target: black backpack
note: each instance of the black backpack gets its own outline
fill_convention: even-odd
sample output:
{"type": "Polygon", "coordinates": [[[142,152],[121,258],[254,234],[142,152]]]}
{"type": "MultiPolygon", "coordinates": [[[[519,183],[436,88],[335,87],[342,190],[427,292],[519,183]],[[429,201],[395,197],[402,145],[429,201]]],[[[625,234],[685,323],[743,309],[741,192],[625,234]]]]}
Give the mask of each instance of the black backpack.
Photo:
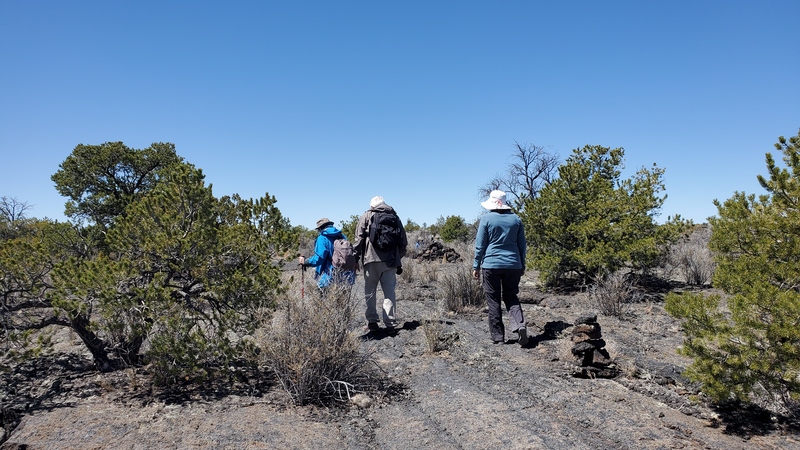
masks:
{"type": "Polygon", "coordinates": [[[378,249],[382,251],[389,251],[402,245],[402,224],[400,219],[395,213],[386,211],[376,211],[373,215],[369,230],[369,238],[371,243],[378,249]]]}

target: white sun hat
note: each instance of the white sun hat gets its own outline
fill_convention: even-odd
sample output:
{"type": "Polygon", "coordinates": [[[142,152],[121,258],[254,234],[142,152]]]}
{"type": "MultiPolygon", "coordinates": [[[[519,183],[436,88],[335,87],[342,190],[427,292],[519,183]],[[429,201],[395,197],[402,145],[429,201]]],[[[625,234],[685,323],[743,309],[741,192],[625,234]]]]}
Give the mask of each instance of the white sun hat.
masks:
{"type": "Polygon", "coordinates": [[[507,210],[512,208],[506,204],[506,193],[502,191],[498,190],[494,190],[489,194],[489,198],[485,201],[481,202],[481,206],[488,210],[507,210]]]}

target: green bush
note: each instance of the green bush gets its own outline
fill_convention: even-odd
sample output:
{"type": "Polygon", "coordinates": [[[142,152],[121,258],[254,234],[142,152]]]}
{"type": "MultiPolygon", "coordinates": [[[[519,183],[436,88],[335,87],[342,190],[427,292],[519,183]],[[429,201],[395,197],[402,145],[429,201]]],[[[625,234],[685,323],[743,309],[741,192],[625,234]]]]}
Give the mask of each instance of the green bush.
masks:
{"type": "Polygon", "coordinates": [[[280,213],[273,197],[245,200],[238,196],[215,198],[201,171],[177,156],[171,144],[159,144],[139,152],[115,143],[98,146],[78,146],[54,177],[60,192],[71,197],[67,213],[95,222],[88,225],[32,221],[25,233],[8,234],[0,243],[0,289],[5,298],[2,313],[4,338],[13,340],[14,347],[7,350],[22,354],[37,347],[26,339],[54,327],[68,327],[84,342],[99,369],[112,369],[132,364],[152,363],[157,381],[164,383],[209,374],[216,368],[224,368],[242,352],[241,343],[254,329],[253,314],[270,308],[285,289],[280,280],[280,260],[297,248],[297,232],[280,213]]]}
{"type": "Polygon", "coordinates": [[[356,237],[355,235],[358,222],[360,216],[356,215],[351,215],[349,219],[340,223],[340,228],[348,240],[354,241],[356,237]]]}
{"type": "Polygon", "coordinates": [[[443,241],[447,242],[458,241],[466,241],[470,236],[470,230],[461,216],[448,216],[439,230],[439,233],[443,241]]]}
{"type": "Polygon", "coordinates": [[[654,166],[650,169],[642,168],[629,179],[621,179],[624,153],[622,148],[611,149],[599,146],[587,146],[577,150],[558,168],[559,178],[542,188],[538,197],[528,199],[519,215],[525,224],[530,256],[528,264],[539,271],[543,283],[550,285],[561,283],[568,277],[576,277],[584,283],[626,267],[644,271],[656,266],[666,249],[666,243],[677,237],[679,232],[688,225],[678,218],[670,219],[666,225],[660,226],[654,221],[666,197],[658,194],[664,189],[663,180],[664,170],[654,166]]]}
{"type": "Polygon", "coordinates": [[[686,374],[702,384],[703,390],[712,398],[720,402],[735,401],[755,402],[767,408],[797,415],[800,392],[800,280],[800,189],[800,134],[787,140],[781,137],[775,148],[783,152],[786,168],[778,167],[770,153],[765,154],[769,178],[759,176],[758,180],[767,193],[758,197],[738,192],[724,202],[715,201],[720,216],[710,218],[712,233],[709,244],[716,257],[718,266],[712,280],[714,287],[721,289],[726,295],[670,294],[666,300],[666,310],[674,316],[683,319],[686,338],[680,352],[694,359],[686,374]]]}

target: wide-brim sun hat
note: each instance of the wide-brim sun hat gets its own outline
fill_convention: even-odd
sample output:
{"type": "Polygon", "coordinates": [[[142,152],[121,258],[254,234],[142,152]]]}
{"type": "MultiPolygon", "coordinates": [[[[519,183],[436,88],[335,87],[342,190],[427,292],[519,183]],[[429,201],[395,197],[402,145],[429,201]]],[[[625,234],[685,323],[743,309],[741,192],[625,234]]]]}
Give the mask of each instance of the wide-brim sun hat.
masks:
{"type": "Polygon", "coordinates": [[[506,204],[506,193],[502,191],[498,190],[494,190],[489,194],[489,198],[483,202],[481,202],[481,206],[488,210],[509,210],[512,208],[506,204]]]}
{"type": "Polygon", "coordinates": [[[330,225],[333,225],[333,222],[328,219],[329,218],[323,217],[316,222],[316,229],[319,230],[324,228],[330,225]]]}

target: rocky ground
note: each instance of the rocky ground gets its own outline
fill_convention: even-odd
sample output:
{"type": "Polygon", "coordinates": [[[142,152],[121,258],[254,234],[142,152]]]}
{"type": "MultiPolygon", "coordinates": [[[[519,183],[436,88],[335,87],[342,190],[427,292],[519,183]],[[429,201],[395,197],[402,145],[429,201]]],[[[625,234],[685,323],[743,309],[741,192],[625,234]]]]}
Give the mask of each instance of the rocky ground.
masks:
{"type": "Polygon", "coordinates": [[[176,386],[168,391],[154,391],[141,370],[130,369],[111,373],[94,372],[89,360],[67,336],[55,354],[17,366],[0,378],[2,418],[5,429],[1,449],[272,449],[407,449],[426,448],[449,449],[800,449],[796,424],[760,410],[716,409],[704,403],[695,386],[680,376],[688,361],[675,353],[682,340],[680,324],[663,311],[662,292],[651,292],[644,301],[630,306],[624,318],[596,315],[609,359],[604,366],[614,378],[590,377],[572,354],[577,319],[597,314],[581,291],[558,293],[540,291],[532,278],[524,278],[521,297],[532,340],[523,348],[510,333],[506,345],[494,345],[489,338],[484,311],[456,315],[439,315],[437,283],[418,278],[400,283],[398,313],[405,325],[395,333],[377,332],[362,335],[364,348],[372,349],[389,382],[383,395],[358,396],[354,402],[327,406],[293,406],[277,383],[267,378],[247,378],[220,384],[176,386]],[[423,328],[431,317],[440,322],[443,351],[430,353],[423,328]]]}

